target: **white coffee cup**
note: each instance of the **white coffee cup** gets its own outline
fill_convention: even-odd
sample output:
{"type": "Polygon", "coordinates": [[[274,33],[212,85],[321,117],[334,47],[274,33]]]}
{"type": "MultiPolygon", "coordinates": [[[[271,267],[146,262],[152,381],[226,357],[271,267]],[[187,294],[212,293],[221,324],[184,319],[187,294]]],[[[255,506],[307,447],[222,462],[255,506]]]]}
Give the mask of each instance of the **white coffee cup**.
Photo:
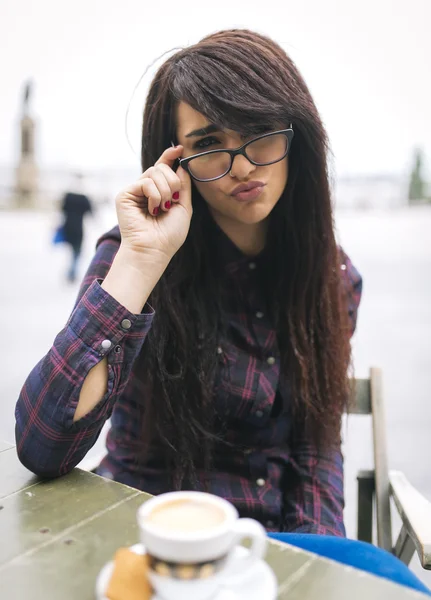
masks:
{"type": "Polygon", "coordinates": [[[218,588],[229,583],[238,583],[238,579],[246,576],[256,562],[264,557],[267,545],[266,529],[258,522],[248,518],[240,518],[236,509],[231,503],[217,496],[202,492],[182,491],[163,494],[146,501],[138,510],[138,519],[141,541],[150,559],[150,580],[158,595],[165,600],[205,600],[214,595],[218,588]],[[241,575],[229,576],[229,569],[235,549],[244,538],[250,538],[252,543],[249,553],[236,560],[235,569],[241,575]]]}

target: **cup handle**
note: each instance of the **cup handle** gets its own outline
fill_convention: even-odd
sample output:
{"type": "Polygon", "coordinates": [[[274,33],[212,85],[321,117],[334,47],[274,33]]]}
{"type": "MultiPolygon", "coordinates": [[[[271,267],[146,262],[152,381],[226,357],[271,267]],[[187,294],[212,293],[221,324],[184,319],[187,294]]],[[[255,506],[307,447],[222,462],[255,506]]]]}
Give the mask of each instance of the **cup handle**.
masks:
{"type": "Polygon", "coordinates": [[[267,546],[267,535],[266,531],[262,525],[254,519],[246,518],[240,518],[234,523],[233,528],[235,534],[234,541],[234,548],[238,545],[240,541],[246,538],[251,538],[252,544],[248,555],[238,559],[238,568],[239,574],[227,576],[223,583],[228,585],[237,583],[248,575],[248,570],[254,565],[256,561],[265,557],[267,546]]]}

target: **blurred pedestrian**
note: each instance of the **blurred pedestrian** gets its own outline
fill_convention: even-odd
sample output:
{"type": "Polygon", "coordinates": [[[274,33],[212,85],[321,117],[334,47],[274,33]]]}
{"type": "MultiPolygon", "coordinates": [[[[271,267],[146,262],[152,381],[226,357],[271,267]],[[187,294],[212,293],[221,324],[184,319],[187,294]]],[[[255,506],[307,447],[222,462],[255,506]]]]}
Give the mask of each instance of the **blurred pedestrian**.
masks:
{"type": "Polygon", "coordinates": [[[75,175],[75,182],[74,191],[65,192],[62,202],[62,212],[64,216],[63,235],[64,241],[71,246],[71,259],[67,274],[67,278],[69,282],[75,282],[77,275],[77,271],[82,247],[84,231],[83,223],[84,217],[87,213],[92,213],[92,205],[88,196],[82,193],[82,188],[83,176],[80,172],[75,175]]]}

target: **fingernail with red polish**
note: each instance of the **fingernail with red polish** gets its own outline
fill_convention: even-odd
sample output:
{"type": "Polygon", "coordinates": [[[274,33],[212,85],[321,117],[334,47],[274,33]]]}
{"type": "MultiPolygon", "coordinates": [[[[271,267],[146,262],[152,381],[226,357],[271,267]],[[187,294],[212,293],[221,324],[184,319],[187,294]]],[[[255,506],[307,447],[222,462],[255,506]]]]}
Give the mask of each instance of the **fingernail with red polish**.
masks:
{"type": "Polygon", "coordinates": [[[178,200],[179,198],[179,192],[175,192],[172,197],[174,200],[178,200]]]}
{"type": "Polygon", "coordinates": [[[153,211],[153,215],[157,215],[158,214],[160,209],[158,208],[160,207],[155,207],[153,211]]]}
{"type": "Polygon", "coordinates": [[[171,203],[172,202],[168,201],[165,203],[165,209],[170,209],[171,205],[171,203]]]}

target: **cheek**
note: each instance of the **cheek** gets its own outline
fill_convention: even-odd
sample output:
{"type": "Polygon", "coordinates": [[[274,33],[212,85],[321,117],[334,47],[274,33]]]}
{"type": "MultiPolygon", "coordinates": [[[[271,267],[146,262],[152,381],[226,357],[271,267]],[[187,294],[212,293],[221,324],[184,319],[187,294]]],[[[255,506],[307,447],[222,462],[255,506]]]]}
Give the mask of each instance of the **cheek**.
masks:
{"type": "Polygon", "coordinates": [[[197,191],[208,204],[212,205],[217,202],[217,199],[222,195],[222,191],[219,185],[219,181],[214,182],[204,183],[197,182],[193,182],[194,186],[195,186],[197,191]]]}
{"type": "Polygon", "coordinates": [[[285,187],[287,183],[289,170],[288,167],[288,162],[287,157],[286,159],[277,165],[278,169],[276,175],[276,181],[278,185],[276,186],[284,190],[285,187]]]}

